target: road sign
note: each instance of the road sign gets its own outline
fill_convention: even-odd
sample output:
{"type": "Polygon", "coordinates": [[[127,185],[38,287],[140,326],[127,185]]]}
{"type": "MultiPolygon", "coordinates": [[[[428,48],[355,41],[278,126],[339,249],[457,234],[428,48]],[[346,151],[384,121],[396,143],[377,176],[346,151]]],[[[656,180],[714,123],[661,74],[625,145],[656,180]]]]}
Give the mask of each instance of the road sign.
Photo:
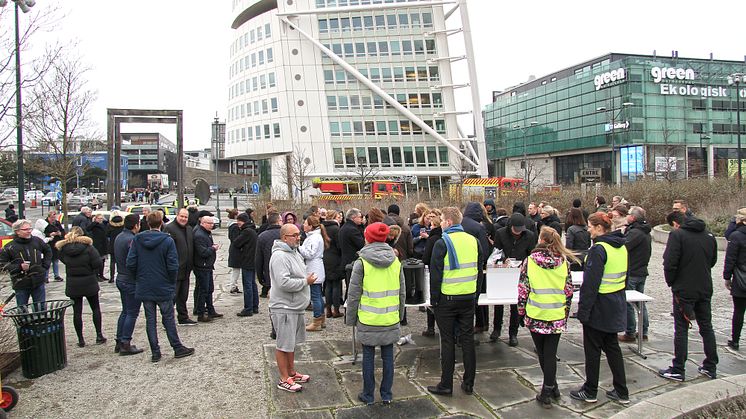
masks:
{"type": "Polygon", "coordinates": [[[60,190],[58,190],[56,194],[57,201],[60,202],[62,199],[62,191],[60,190]]]}
{"type": "Polygon", "coordinates": [[[256,183],[252,183],[252,193],[256,195],[260,194],[259,193],[260,188],[258,183],[254,182],[256,183]]]}

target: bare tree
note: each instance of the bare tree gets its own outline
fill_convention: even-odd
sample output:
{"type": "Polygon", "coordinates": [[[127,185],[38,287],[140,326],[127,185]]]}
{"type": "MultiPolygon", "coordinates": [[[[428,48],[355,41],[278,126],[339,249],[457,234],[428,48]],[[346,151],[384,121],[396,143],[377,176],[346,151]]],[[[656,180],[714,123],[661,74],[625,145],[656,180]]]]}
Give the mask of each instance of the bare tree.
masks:
{"type": "Polygon", "coordinates": [[[77,57],[61,55],[51,66],[50,71],[46,73],[28,96],[26,108],[26,130],[34,144],[35,150],[48,156],[42,160],[47,174],[60,180],[62,188],[62,198],[63,212],[67,214],[67,182],[75,178],[83,156],[91,152],[102,148],[103,143],[95,131],[90,114],[90,109],[96,97],[95,92],[87,88],[86,74],[88,70],[77,57]]]}
{"type": "Polygon", "coordinates": [[[288,191],[288,198],[292,199],[296,190],[300,195],[300,203],[304,204],[304,192],[312,187],[312,182],[311,175],[313,171],[313,162],[306,154],[304,149],[294,148],[293,153],[286,155],[284,162],[280,164],[279,170],[281,174],[280,176],[283,183],[287,185],[288,191]]]}
{"type": "Polygon", "coordinates": [[[536,159],[526,159],[521,162],[522,167],[516,168],[516,177],[521,177],[524,181],[527,194],[527,200],[530,201],[531,199],[533,187],[537,184],[536,180],[543,176],[547,166],[539,166],[536,159]]]}
{"type": "Polygon", "coordinates": [[[657,156],[655,158],[654,165],[654,169],[656,176],[659,172],[665,180],[670,183],[677,179],[677,156],[676,149],[678,148],[671,144],[670,139],[675,133],[665,126],[662,126],[661,130],[664,142],[664,155],[662,158],[657,156]]]}
{"type": "MultiPolygon", "coordinates": [[[[379,168],[368,164],[367,159],[363,157],[359,157],[356,165],[352,173],[355,178],[360,184],[359,189],[359,193],[364,194],[371,194],[376,191],[366,190],[366,187],[370,182],[378,177],[380,172],[379,168]]],[[[368,195],[369,198],[372,195],[368,195]]]]}
{"type": "Polygon", "coordinates": [[[458,161],[450,164],[455,174],[453,177],[452,185],[456,184],[455,185],[455,196],[451,196],[457,202],[463,201],[464,190],[464,186],[465,180],[469,178],[472,173],[469,165],[463,157],[459,157],[458,161]]]}

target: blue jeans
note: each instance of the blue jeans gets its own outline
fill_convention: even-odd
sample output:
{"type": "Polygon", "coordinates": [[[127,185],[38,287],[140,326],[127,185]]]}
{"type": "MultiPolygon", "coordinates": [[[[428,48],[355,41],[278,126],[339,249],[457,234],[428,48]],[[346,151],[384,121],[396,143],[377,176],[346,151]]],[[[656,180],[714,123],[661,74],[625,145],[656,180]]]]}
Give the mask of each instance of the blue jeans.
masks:
{"type": "MultiPolygon", "coordinates": [[[[374,364],[375,352],[375,347],[363,345],[363,390],[362,395],[366,403],[371,403],[374,401],[375,379],[375,368],[374,364]]],[[[393,344],[381,346],[381,354],[383,370],[383,374],[380,389],[380,393],[382,401],[390,401],[393,397],[392,390],[394,370],[393,344]]]]}
{"type": "Polygon", "coordinates": [[[196,307],[197,315],[214,314],[215,310],[212,296],[214,291],[213,270],[195,269],[194,272],[196,280],[196,293],[197,291],[196,307]]]}
{"type": "MultiPolygon", "coordinates": [[[[637,327],[636,323],[637,315],[632,303],[627,303],[627,319],[626,334],[633,336],[637,331],[637,327]]],[[[635,290],[641,293],[644,293],[644,289],[646,277],[638,277],[628,276],[626,288],[628,290],[635,290]]],[[[646,303],[643,313],[643,335],[647,337],[649,324],[648,318],[647,305],[646,303]]]]}
{"type": "Polygon", "coordinates": [[[30,290],[26,289],[14,290],[16,294],[16,302],[17,306],[20,306],[28,304],[29,298],[32,298],[34,303],[33,311],[42,311],[46,309],[46,304],[36,304],[45,302],[45,286],[46,285],[42,284],[30,290]]]}
{"type": "Polygon", "coordinates": [[[55,278],[59,277],[59,259],[52,259],[51,264],[53,272],[55,278]]]}
{"type": "Polygon", "coordinates": [[[244,305],[243,312],[249,312],[258,311],[259,303],[259,296],[257,286],[255,279],[255,270],[241,269],[242,279],[244,305]]]}
{"type": "Polygon", "coordinates": [[[136,322],[139,315],[141,305],[141,301],[137,300],[135,296],[135,283],[116,280],[116,284],[119,291],[122,305],[122,309],[117,324],[116,339],[121,343],[130,343],[136,322]]]}
{"type": "Polygon", "coordinates": [[[322,284],[311,284],[310,287],[311,302],[313,306],[313,314],[314,318],[319,318],[323,316],[324,307],[324,303],[322,295],[322,284]]]}
{"type": "Polygon", "coordinates": [[[162,301],[143,301],[142,303],[144,308],[146,320],[146,331],[151,351],[153,354],[160,353],[160,348],[157,335],[157,317],[156,306],[160,309],[162,319],[162,323],[165,329],[171,347],[175,350],[183,346],[179,338],[176,327],[174,312],[173,300],[166,300],[162,301]]]}

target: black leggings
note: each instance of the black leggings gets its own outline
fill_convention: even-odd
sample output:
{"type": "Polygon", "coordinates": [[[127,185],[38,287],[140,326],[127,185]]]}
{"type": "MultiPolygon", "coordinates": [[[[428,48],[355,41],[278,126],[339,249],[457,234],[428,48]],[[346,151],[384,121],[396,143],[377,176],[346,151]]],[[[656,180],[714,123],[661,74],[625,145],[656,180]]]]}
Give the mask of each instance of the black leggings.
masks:
{"type": "MultiPolygon", "coordinates": [[[[84,342],[83,333],[83,323],[82,319],[83,303],[83,297],[79,297],[75,298],[72,298],[73,302],[73,323],[79,341],[84,342]]],[[[92,317],[97,336],[102,336],[102,317],[99,302],[99,294],[84,297],[88,300],[88,302],[92,312],[92,317]]]]}
{"type": "Polygon", "coordinates": [[[739,342],[744,320],[744,313],[746,310],[746,297],[737,297],[733,297],[733,302],[734,310],[733,308],[732,327],[732,340],[737,344],[739,342]]]}
{"type": "Polygon", "coordinates": [[[561,334],[542,334],[531,332],[531,335],[535,346],[539,361],[543,374],[543,385],[548,388],[556,386],[557,361],[556,356],[561,334]]]}
{"type": "Polygon", "coordinates": [[[342,283],[341,279],[337,280],[325,281],[324,286],[325,301],[327,306],[332,306],[338,310],[340,306],[341,300],[342,283]]]}

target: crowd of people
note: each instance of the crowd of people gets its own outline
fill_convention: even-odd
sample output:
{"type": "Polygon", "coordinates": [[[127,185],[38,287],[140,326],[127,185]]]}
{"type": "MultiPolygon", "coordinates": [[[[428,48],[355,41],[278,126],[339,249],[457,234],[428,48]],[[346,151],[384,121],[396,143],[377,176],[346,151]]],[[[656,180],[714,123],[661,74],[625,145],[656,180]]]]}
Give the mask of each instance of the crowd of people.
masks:
{"type": "MultiPolygon", "coordinates": [[[[324,332],[327,319],[343,318],[346,325],[356,327],[357,340],[363,345],[363,389],[357,398],[365,404],[374,403],[374,359],[377,346],[384,365],[380,393],[383,404],[392,402],[393,346],[407,322],[403,262],[411,257],[421,260],[429,272],[430,290],[425,336],[435,336],[437,326],[441,339],[441,379],[427,390],[437,395],[452,395],[456,346],[463,352],[464,373],[460,388],[467,394],[473,393],[477,362],[474,335],[490,331],[490,307],[477,305],[478,295],[487,291],[486,268],[520,266],[516,304],[509,306],[508,345],[517,347],[519,329],[524,326],[531,335],[545,379],[536,400],[548,409],[561,395],[557,382],[557,350],[571,316],[582,323],[586,381],[580,388],[569,392],[571,398],[591,403],[597,400],[601,352],[605,353],[613,378],[613,388],[605,392],[608,399],[630,403],[620,343],[648,339],[648,312],[643,312],[642,336],[638,335],[634,308],[626,302],[625,290],[644,292],[651,255],[651,229],[644,209],[615,196],[609,204],[599,195],[589,213],[576,198],[562,220],[558,211],[548,204],[515,202],[510,211],[497,207],[493,200],[467,203],[462,209],[454,207],[432,208],[421,202],[408,217],[402,217],[399,205],[342,212],[311,206],[300,216],[268,204],[259,224],[253,220],[253,211],[228,210],[228,292],[243,295],[243,307],[236,316],[250,317],[259,313],[260,299],[267,297],[281,390],[299,392],[311,377],[294,369],[295,347],[306,340],[306,332],[324,332]],[[583,271],[576,313],[571,312],[574,294],[571,271],[583,271]],[[313,312],[309,322],[304,321],[306,310],[313,312]]],[[[195,353],[180,341],[176,325],[207,323],[224,316],[213,307],[215,261],[221,246],[213,241],[214,214],[191,207],[181,209],[170,224],[162,212],[145,209],[142,216],[114,212],[108,224],[84,207],[67,233],[53,212],[32,227],[27,219],[13,223],[15,238],[0,253],[0,264],[10,273],[18,305],[44,301],[44,287],[51,266],[55,280],[62,281],[56,261],[66,264],[66,295],[73,300],[74,322],[79,347],[85,346],[82,317],[83,297],[91,305],[97,344],[104,344],[98,295],[106,258],[110,254],[110,276],[120,291],[122,307],[116,330],[115,353],[130,355],[144,352],[131,342],[141,305],[144,309],[152,362],[161,360],[156,323],[158,311],[176,358],[195,353]],[[191,273],[195,279],[193,321],[187,307],[191,273]]],[[[660,370],[662,378],[684,381],[688,329],[697,321],[706,356],[697,372],[715,379],[718,360],[711,320],[712,269],[718,256],[715,239],[682,200],[676,200],[666,218],[672,229],[663,257],[664,274],[673,296],[674,358],[671,366],[660,370]]],[[[746,208],[739,210],[725,235],[729,240],[723,276],[734,303],[731,348],[737,351],[746,307],[746,208]]],[[[489,341],[497,341],[502,334],[503,306],[494,306],[489,341]]]]}

